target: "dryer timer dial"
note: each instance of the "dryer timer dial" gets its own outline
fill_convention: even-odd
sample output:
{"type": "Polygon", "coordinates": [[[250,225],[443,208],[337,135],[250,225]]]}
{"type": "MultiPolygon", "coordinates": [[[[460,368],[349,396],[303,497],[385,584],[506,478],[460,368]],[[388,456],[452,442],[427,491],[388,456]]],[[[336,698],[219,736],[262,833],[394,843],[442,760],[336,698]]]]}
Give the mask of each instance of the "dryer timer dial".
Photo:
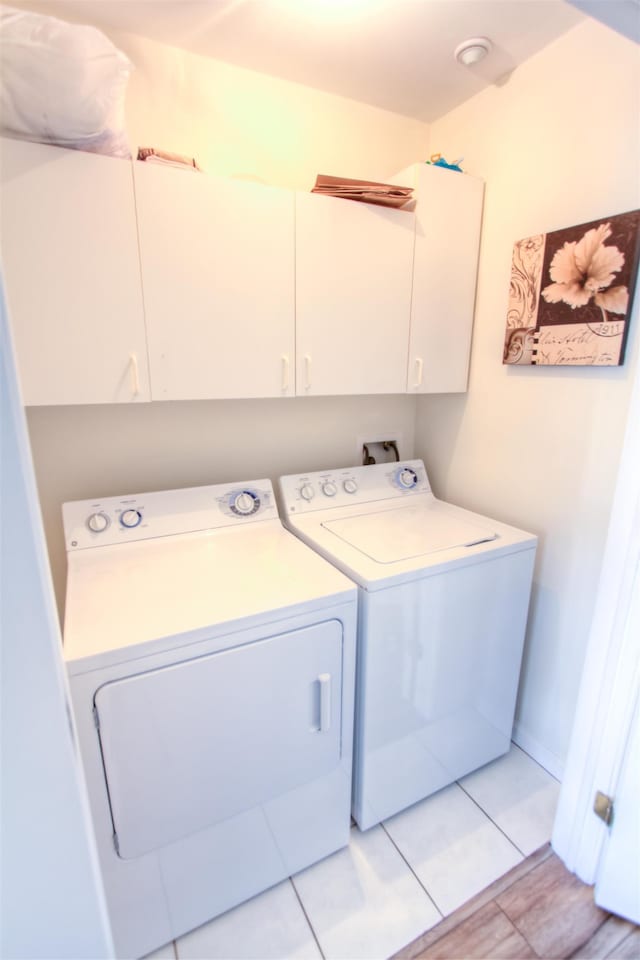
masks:
{"type": "Polygon", "coordinates": [[[232,496],[230,506],[232,511],[237,514],[243,516],[248,516],[257,512],[260,506],[260,498],[252,491],[248,490],[244,490],[232,496]]]}
{"type": "Polygon", "coordinates": [[[417,473],[411,467],[402,467],[397,471],[396,478],[399,485],[404,489],[412,489],[417,485],[418,481],[417,473]]]}

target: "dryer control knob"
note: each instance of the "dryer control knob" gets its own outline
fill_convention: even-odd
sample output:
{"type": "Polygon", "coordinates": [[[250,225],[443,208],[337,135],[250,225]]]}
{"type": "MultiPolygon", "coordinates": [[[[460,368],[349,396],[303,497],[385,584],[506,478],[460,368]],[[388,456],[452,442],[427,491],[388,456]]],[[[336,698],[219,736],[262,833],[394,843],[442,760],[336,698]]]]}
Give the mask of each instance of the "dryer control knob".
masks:
{"type": "Polygon", "coordinates": [[[357,491],[358,487],[357,483],[354,479],[350,478],[351,479],[346,479],[343,483],[343,487],[346,493],[353,494],[357,491]]]}
{"type": "Polygon", "coordinates": [[[416,472],[412,468],[406,467],[399,470],[397,477],[400,486],[406,489],[409,489],[417,485],[418,479],[416,472]]]}
{"type": "Polygon", "coordinates": [[[87,519],[86,524],[89,530],[95,533],[100,533],[106,530],[110,523],[108,516],[102,512],[98,512],[90,515],[87,519]]]}
{"type": "Polygon", "coordinates": [[[132,528],[136,527],[141,523],[142,517],[141,513],[135,509],[127,509],[120,514],[120,524],[126,528],[132,528]]]}
{"type": "Polygon", "coordinates": [[[301,487],[300,492],[301,496],[307,501],[311,501],[315,494],[314,487],[310,484],[306,483],[301,487]]]}
{"type": "Polygon", "coordinates": [[[245,490],[235,496],[232,501],[231,505],[231,509],[240,515],[247,516],[257,511],[260,504],[258,498],[250,491],[245,490]]]}
{"type": "Polygon", "coordinates": [[[337,493],[337,489],[336,484],[332,481],[326,481],[322,486],[322,491],[325,496],[330,497],[334,497],[337,493]]]}

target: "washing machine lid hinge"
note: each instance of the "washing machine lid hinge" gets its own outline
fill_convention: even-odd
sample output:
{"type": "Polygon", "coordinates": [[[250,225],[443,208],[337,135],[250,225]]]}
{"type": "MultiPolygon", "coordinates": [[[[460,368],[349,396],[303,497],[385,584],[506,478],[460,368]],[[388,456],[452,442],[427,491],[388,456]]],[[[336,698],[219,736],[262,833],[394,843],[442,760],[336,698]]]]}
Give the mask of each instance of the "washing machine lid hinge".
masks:
{"type": "Polygon", "coordinates": [[[113,831],[113,842],[115,850],[118,856],[120,855],[120,849],[118,837],[117,832],[113,831]]]}

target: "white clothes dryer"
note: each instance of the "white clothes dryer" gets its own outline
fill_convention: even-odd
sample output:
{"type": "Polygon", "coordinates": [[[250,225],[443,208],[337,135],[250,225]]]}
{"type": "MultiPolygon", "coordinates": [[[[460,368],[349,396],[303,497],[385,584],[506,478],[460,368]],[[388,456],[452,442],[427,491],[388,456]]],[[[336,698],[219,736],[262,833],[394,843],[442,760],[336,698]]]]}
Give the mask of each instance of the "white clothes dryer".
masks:
{"type": "Polygon", "coordinates": [[[403,463],[339,469],[280,478],[280,486],[285,522],[290,529],[358,584],[359,596],[353,815],[361,829],[366,829],[431,794],[506,752],[510,745],[536,546],[536,536],[435,499],[422,461],[414,460],[403,463]]]}
{"type": "Polygon", "coordinates": [[[357,592],[351,581],[284,529],[278,517],[270,481],[264,480],[63,504],[68,566],[64,650],[117,955],[138,958],[349,843],[357,592]]]}

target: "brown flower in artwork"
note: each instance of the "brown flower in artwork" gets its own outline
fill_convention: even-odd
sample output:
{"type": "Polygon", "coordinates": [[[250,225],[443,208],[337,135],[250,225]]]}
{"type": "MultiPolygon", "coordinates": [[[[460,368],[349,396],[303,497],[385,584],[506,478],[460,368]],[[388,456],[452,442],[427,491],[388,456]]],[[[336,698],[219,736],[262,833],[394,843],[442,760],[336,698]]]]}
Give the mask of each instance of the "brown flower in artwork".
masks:
{"type": "Polygon", "coordinates": [[[551,278],[554,282],[542,290],[542,295],[548,303],[564,302],[573,309],[587,305],[592,297],[600,310],[623,314],[627,311],[629,296],[626,286],[610,287],[624,263],[624,254],[615,246],[606,246],[605,241],[611,234],[610,224],[606,223],[587,231],[579,242],[566,242],[554,255],[549,270],[551,278]]]}

